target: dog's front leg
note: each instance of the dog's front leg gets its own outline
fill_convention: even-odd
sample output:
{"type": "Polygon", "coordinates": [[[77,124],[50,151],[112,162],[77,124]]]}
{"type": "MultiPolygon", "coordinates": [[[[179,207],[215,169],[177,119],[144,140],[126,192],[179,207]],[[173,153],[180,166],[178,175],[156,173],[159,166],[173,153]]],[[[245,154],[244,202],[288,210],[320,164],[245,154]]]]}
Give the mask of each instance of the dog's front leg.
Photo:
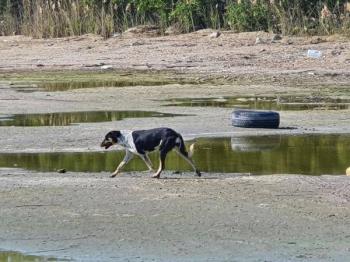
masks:
{"type": "Polygon", "coordinates": [[[141,154],[140,156],[143,161],[144,161],[147,166],[149,170],[149,171],[154,172],[154,171],[151,160],[149,158],[147,154],[143,154],[143,155],[141,154]]]}
{"type": "Polygon", "coordinates": [[[160,178],[160,175],[163,170],[164,170],[165,166],[165,160],[167,152],[163,151],[163,153],[161,150],[160,155],[160,160],[159,167],[157,171],[152,177],[153,178],[160,178]]]}
{"type": "Polygon", "coordinates": [[[133,158],[133,154],[128,150],[126,150],[126,154],[124,158],[120,163],[115,171],[112,173],[111,178],[113,178],[117,175],[119,174],[119,173],[126,164],[133,158]]]}

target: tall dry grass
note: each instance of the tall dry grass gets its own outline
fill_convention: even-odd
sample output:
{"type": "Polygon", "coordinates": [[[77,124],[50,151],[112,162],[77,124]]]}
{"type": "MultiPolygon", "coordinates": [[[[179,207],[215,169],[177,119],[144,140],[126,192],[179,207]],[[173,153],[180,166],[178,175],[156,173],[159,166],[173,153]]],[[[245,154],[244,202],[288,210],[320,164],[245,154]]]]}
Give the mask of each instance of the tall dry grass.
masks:
{"type": "Polygon", "coordinates": [[[109,37],[115,32],[119,32],[140,24],[150,24],[159,26],[163,32],[170,25],[176,26],[181,32],[188,32],[201,28],[231,29],[237,32],[263,30],[289,35],[316,34],[331,34],[335,33],[350,34],[350,6],[347,0],[289,0],[231,0],[221,1],[199,0],[0,0],[0,35],[24,34],[38,38],[46,38],[79,35],[90,33],[99,34],[105,37],[109,37]]]}
{"type": "Polygon", "coordinates": [[[19,17],[14,15],[11,11],[11,5],[9,0],[1,17],[0,30],[2,35],[10,35],[19,31],[19,33],[32,36],[38,38],[47,38],[80,35],[88,33],[100,34],[105,37],[109,37],[116,29],[113,18],[114,13],[113,4],[103,5],[100,9],[93,5],[84,4],[81,0],[62,1],[38,0],[23,0],[23,11],[19,17]]]}

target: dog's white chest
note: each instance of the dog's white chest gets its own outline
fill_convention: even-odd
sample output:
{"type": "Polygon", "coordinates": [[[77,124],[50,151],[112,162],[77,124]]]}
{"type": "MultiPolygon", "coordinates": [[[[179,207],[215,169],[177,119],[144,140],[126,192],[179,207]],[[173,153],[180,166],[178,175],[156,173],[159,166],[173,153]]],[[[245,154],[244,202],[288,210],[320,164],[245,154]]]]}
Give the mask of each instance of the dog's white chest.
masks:
{"type": "Polygon", "coordinates": [[[120,131],[122,136],[121,137],[121,141],[118,143],[126,149],[135,154],[138,154],[138,152],[136,148],[132,134],[132,131],[120,131]]]}

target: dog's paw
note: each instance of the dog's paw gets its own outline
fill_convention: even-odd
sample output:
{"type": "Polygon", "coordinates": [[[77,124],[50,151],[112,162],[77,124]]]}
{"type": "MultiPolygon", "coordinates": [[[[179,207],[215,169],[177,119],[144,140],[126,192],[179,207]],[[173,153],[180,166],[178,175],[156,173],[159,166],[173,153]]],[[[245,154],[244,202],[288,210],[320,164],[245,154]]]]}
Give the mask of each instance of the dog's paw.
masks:
{"type": "Polygon", "coordinates": [[[110,175],[110,178],[113,178],[117,176],[117,174],[114,174],[110,175]]]}
{"type": "Polygon", "coordinates": [[[200,177],[201,177],[201,172],[197,170],[196,173],[197,176],[200,177]]]}
{"type": "Polygon", "coordinates": [[[155,174],[151,177],[154,178],[159,179],[160,178],[160,174],[155,174]]]}

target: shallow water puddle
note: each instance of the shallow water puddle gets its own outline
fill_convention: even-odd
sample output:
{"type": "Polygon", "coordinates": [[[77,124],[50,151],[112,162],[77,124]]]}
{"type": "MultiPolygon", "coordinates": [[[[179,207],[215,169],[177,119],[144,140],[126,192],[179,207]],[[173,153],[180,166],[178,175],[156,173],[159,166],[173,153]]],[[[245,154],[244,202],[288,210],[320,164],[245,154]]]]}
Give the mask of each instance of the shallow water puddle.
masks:
{"type": "Polygon", "coordinates": [[[38,85],[38,91],[43,90],[52,92],[55,91],[65,91],[69,90],[86,88],[109,87],[121,87],[136,86],[140,85],[145,86],[156,86],[169,84],[172,82],[162,81],[141,81],[143,80],[135,81],[129,80],[107,81],[95,81],[87,80],[85,81],[81,81],[59,82],[45,82],[38,85]]]}
{"type": "Polygon", "coordinates": [[[58,113],[36,114],[26,114],[4,115],[0,115],[0,126],[64,126],[69,125],[75,123],[86,123],[99,122],[116,121],[121,120],[127,118],[134,118],[157,117],[169,117],[180,116],[180,115],[164,113],[148,111],[86,111],[84,112],[70,112],[58,113]]]}
{"type": "Polygon", "coordinates": [[[86,88],[119,87],[142,86],[159,86],[171,84],[197,84],[197,81],[190,79],[184,78],[178,75],[177,76],[156,72],[158,73],[127,73],[105,72],[95,72],[76,72],[72,73],[66,72],[49,72],[37,74],[14,74],[2,75],[2,81],[0,81],[0,86],[9,87],[19,92],[27,92],[49,91],[47,92],[63,91],[86,88]]]}
{"type": "Polygon", "coordinates": [[[53,261],[68,261],[70,260],[55,259],[57,258],[38,256],[31,255],[27,255],[17,252],[1,251],[0,249],[0,261],[7,262],[42,262],[53,261]]]}
{"type": "Polygon", "coordinates": [[[171,103],[164,105],[167,106],[178,106],[201,107],[213,107],[236,108],[271,110],[277,110],[281,111],[292,110],[311,110],[315,109],[322,110],[337,110],[348,109],[350,106],[350,99],[346,99],[314,96],[278,96],[280,97],[272,96],[249,96],[245,97],[229,97],[207,98],[180,98],[165,100],[171,103]]]}
{"type": "MultiPolygon", "coordinates": [[[[197,139],[194,156],[194,160],[200,169],[205,172],[240,173],[265,174],[299,174],[312,175],[331,174],[335,175],[344,174],[345,170],[350,164],[350,135],[305,135],[301,136],[270,136],[248,137],[218,138],[205,138],[197,139]]],[[[0,167],[16,167],[41,171],[54,171],[63,168],[69,171],[95,172],[106,171],[113,171],[124,156],[124,152],[111,150],[107,152],[81,153],[48,153],[32,154],[28,153],[22,154],[0,154],[0,167]]],[[[191,171],[189,165],[172,151],[167,158],[166,169],[170,170],[191,171]]],[[[132,171],[147,170],[145,164],[136,156],[127,166],[125,170],[132,171]]],[[[153,152],[150,156],[153,163],[158,166],[158,154],[153,152]]]]}

